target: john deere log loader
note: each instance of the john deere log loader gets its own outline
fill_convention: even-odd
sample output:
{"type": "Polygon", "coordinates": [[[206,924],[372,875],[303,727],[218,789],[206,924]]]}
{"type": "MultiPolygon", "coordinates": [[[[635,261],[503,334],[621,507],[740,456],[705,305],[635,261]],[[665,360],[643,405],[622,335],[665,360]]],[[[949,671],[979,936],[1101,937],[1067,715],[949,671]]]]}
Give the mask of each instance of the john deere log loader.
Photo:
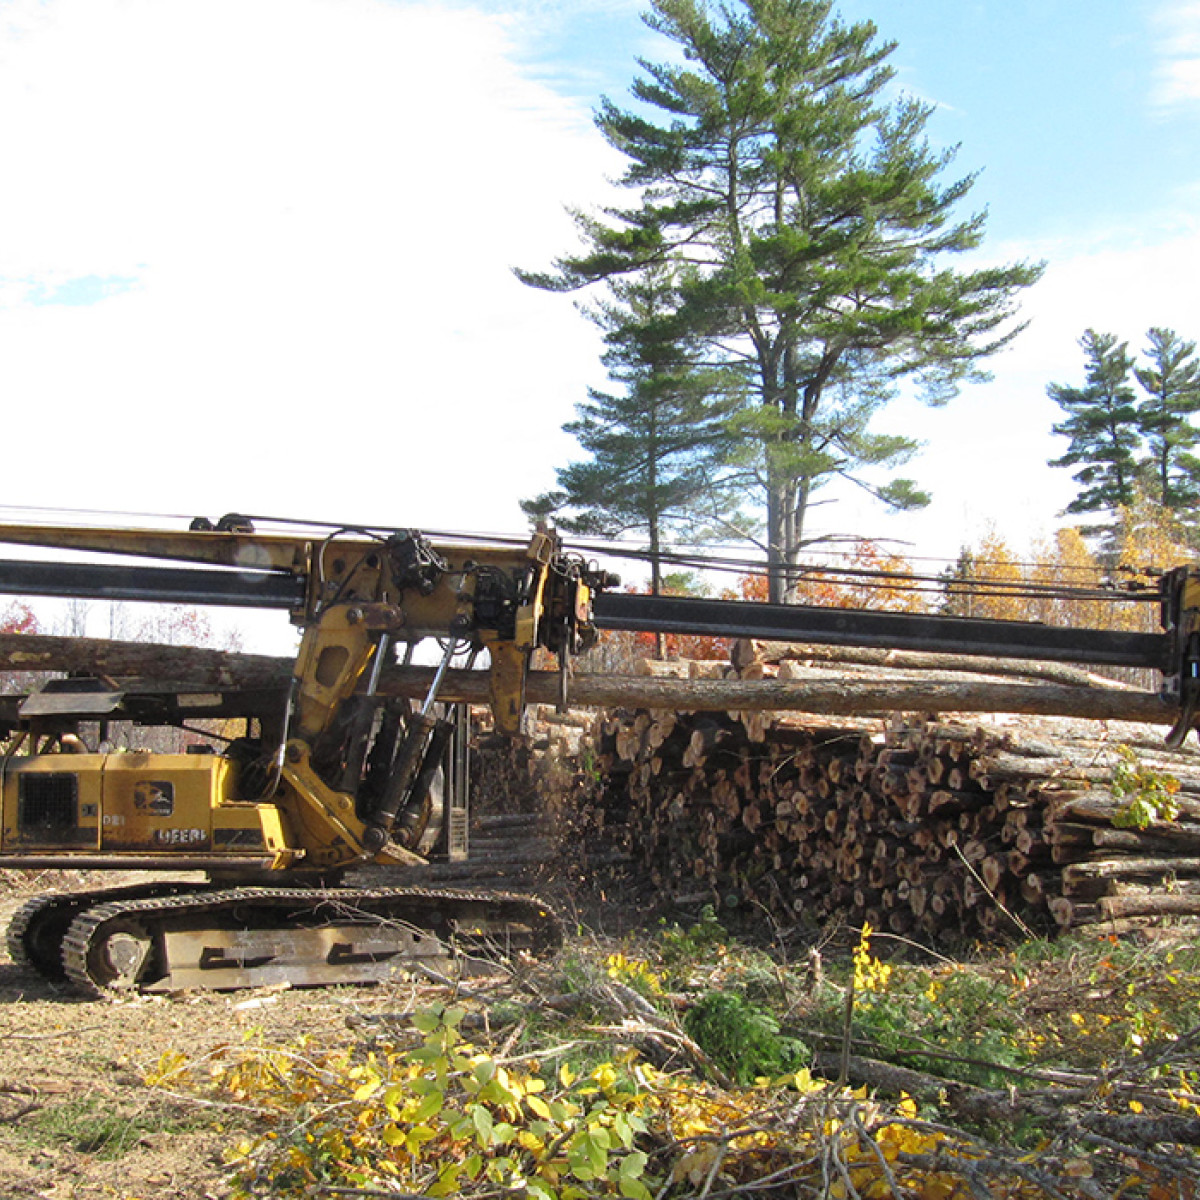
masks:
{"type": "Polygon", "coordinates": [[[28,560],[0,564],[3,591],[285,608],[303,632],[293,674],[282,686],[199,690],[160,679],[61,678],[0,710],[2,813],[0,866],[206,873],[208,882],[150,880],[129,886],[38,897],[18,911],[8,931],[12,958],[87,990],[249,986],[282,981],[303,985],[370,980],[447,954],[544,953],[559,940],[558,923],[548,906],[526,897],[395,887],[338,887],[347,868],[373,863],[403,869],[439,846],[452,856],[462,844],[462,721],[437,702],[438,680],[453,659],[486,653],[496,727],[511,733],[519,727],[529,657],[539,646],[565,663],[592,639],[591,589],[604,580],[564,553],[554,535],[539,533],[523,544],[435,544],[413,531],[332,530],[322,536],[259,533],[245,518],[228,517],[179,532],[28,526],[0,527],[0,541],[133,558],[133,564],[28,560]],[[102,745],[114,722],[182,725],[209,715],[242,730],[218,750],[212,737],[189,753],[116,752],[102,745]],[[383,697],[376,687],[384,665],[423,642],[437,646],[438,670],[423,704],[383,697]],[[145,557],[192,563],[190,568],[137,565],[145,557]]]}

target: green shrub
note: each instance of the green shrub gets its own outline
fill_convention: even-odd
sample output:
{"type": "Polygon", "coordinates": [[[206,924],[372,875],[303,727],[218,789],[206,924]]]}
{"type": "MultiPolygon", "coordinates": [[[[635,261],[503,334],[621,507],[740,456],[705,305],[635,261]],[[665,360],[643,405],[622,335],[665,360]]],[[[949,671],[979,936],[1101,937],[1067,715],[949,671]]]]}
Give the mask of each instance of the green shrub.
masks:
{"type": "Polygon", "coordinates": [[[752,1004],[739,993],[710,991],[685,1015],[684,1026],[687,1032],[714,1062],[739,1084],[749,1084],[759,1077],[775,1078],[796,1071],[810,1060],[810,1050],[802,1041],[781,1034],[779,1025],[773,1016],[752,1004]]]}

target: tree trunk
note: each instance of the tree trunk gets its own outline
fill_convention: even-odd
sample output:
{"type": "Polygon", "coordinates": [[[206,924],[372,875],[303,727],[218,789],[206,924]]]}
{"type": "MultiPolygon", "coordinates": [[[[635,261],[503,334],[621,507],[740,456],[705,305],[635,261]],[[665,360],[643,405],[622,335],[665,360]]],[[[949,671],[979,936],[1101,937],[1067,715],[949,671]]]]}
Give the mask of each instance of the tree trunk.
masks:
{"type": "Polygon", "coordinates": [[[200,648],[90,638],[24,634],[0,634],[0,670],[14,672],[76,672],[120,678],[140,678],[228,689],[285,687],[293,670],[293,659],[200,648]]]}

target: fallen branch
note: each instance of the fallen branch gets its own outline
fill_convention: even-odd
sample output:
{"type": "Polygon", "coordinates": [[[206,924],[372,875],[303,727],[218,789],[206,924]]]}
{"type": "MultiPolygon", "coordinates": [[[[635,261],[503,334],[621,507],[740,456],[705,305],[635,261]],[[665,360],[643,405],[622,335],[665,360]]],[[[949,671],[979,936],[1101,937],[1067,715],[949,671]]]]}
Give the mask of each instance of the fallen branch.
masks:
{"type": "Polygon", "coordinates": [[[18,1102],[13,1111],[0,1113],[0,1123],[9,1124],[15,1123],[23,1117],[43,1106],[37,1089],[29,1085],[10,1083],[0,1084],[0,1094],[10,1094],[14,1096],[23,1096],[28,1098],[24,1103],[18,1102]]]}

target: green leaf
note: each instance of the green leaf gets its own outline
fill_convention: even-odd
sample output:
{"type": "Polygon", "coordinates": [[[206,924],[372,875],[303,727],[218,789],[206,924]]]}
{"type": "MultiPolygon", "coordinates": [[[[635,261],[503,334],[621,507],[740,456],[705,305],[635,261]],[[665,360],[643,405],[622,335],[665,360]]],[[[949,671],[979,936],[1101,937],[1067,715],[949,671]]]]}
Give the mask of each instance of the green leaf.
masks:
{"type": "Polygon", "coordinates": [[[421,1146],[438,1137],[438,1132],[427,1125],[414,1125],[408,1132],[406,1140],[406,1148],[409,1154],[415,1158],[419,1156],[421,1146]]]}
{"type": "Polygon", "coordinates": [[[440,1010],[424,1009],[413,1013],[412,1020],[414,1027],[423,1034],[429,1034],[442,1027],[442,1014],[440,1010]]]}
{"type": "Polygon", "coordinates": [[[406,1114],[409,1120],[419,1123],[424,1122],[436,1115],[442,1110],[444,1103],[444,1094],[438,1091],[432,1091],[424,1096],[410,1115],[406,1114]]]}
{"type": "Polygon", "coordinates": [[[558,1195],[546,1180],[536,1176],[528,1179],[526,1186],[529,1194],[535,1200],[558,1200],[558,1195]]]}
{"type": "Polygon", "coordinates": [[[648,1162],[648,1157],[643,1151],[632,1151],[621,1160],[619,1174],[621,1178],[637,1178],[641,1176],[648,1162]]]}
{"type": "Polygon", "coordinates": [[[486,1149],[492,1145],[495,1125],[491,1112],[481,1105],[472,1105],[469,1111],[480,1147],[486,1149]]]}

